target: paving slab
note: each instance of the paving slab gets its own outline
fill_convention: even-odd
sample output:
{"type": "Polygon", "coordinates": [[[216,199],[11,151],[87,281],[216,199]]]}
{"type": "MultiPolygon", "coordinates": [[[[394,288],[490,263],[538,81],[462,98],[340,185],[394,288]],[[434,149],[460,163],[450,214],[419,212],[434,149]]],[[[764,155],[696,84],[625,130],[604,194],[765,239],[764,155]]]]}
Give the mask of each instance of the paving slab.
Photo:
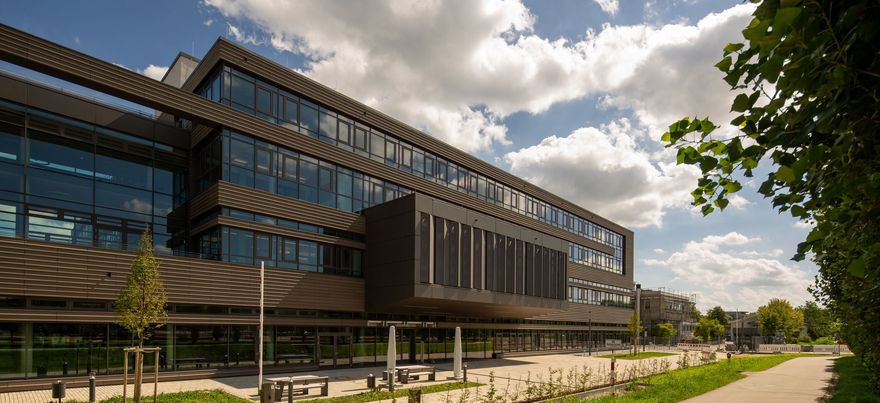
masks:
{"type": "Polygon", "coordinates": [[[761,372],[745,373],[747,377],[720,388],[684,401],[690,403],[737,403],[741,402],[758,403],[764,403],[787,402],[791,403],[806,402],[814,402],[823,396],[832,376],[835,357],[820,356],[795,358],[761,372]]]}

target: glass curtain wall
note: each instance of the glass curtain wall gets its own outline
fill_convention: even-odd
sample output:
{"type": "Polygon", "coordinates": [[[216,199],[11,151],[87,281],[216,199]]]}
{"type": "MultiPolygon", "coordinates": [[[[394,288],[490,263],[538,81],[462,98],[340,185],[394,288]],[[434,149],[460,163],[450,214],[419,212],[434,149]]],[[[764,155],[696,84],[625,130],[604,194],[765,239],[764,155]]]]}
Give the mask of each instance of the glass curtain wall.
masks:
{"type": "Polygon", "coordinates": [[[175,219],[174,210],[186,201],[186,152],[134,136],[9,103],[0,101],[0,235],[44,241],[119,249],[135,249],[145,228],[153,229],[156,253],[170,253],[183,250],[185,223],[175,219]]]}
{"type": "Polygon", "coordinates": [[[221,65],[196,91],[203,96],[264,119],[407,173],[414,175],[532,218],[580,236],[588,238],[613,248],[614,254],[608,254],[579,245],[573,245],[588,252],[568,255],[570,259],[582,258],[577,262],[620,274],[623,274],[624,240],[622,235],[469,169],[407,142],[382,132],[281,88],[228,66],[221,65]]]}

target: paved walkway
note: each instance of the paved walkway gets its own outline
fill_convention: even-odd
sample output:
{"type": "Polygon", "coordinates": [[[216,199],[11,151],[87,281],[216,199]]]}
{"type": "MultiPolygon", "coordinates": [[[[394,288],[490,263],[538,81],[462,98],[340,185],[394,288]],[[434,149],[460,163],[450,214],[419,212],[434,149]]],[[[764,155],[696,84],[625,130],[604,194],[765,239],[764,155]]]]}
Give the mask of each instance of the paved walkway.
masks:
{"type": "Polygon", "coordinates": [[[775,402],[815,402],[825,394],[825,390],[832,376],[834,357],[805,357],[793,359],[761,372],[747,373],[747,377],[723,387],[685,401],[689,403],[729,403],[747,402],[752,403],[775,402]]]}
{"type": "MultiPolygon", "coordinates": [[[[491,372],[495,374],[495,386],[503,400],[510,401],[516,396],[523,397],[527,386],[526,379],[530,379],[533,386],[540,379],[546,382],[552,369],[567,375],[574,369],[581,371],[588,367],[593,374],[607,373],[610,363],[610,359],[584,356],[580,354],[552,354],[547,355],[468,361],[468,380],[486,385],[468,390],[465,401],[476,401],[478,396],[486,396],[491,372]]],[[[247,399],[256,400],[256,375],[234,377],[181,381],[159,382],[159,393],[192,390],[222,389],[230,393],[247,399]]],[[[330,377],[329,396],[340,396],[351,395],[367,391],[365,379],[368,373],[381,374],[382,367],[359,368],[315,371],[311,373],[330,377]]],[[[51,398],[51,390],[40,390],[0,394],[0,403],[49,402],[51,398]]],[[[439,363],[435,382],[413,382],[407,387],[417,387],[447,382],[452,375],[452,362],[439,363]]],[[[438,393],[423,396],[425,402],[460,401],[461,391],[438,393]]],[[[122,394],[122,385],[97,387],[98,400],[122,394]]],[[[88,401],[88,388],[72,388],[67,390],[67,400],[88,401]]],[[[618,360],[618,371],[624,371],[629,366],[638,365],[638,361],[618,360]]],[[[674,368],[678,355],[661,358],[670,362],[670,366],[674,368]]],[[[144,386],[144,393],[152,393],[152,384],[144,386]]],[[[282,377],[290,374],[273,374],[266,377],[282,377]]]]}

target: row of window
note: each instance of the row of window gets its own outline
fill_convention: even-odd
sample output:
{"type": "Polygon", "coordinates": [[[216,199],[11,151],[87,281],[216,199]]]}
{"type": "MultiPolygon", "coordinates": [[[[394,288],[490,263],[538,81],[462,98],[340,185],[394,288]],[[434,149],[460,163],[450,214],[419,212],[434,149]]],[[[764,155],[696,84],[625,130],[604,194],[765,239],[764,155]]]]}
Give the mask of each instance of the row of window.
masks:
{"type": "Polygon", "coordinates": [[[398,198],[412,192],[407,188],[303,154],[224,129],[220,136],[197,152],[198,181],[202,190],[221,178],[232,183],[346,211],[356,212],[368,207],[398,198]],[[222,167],[222,174],[218,171],[222,167]]]}
{"type": "MultiPolygon", "coordinates": [[[[144,229],[152,228],[158,252],[172,253],[171,248],[182,251],[182,245],[171,246],[172,233],[183,230],[182,223],[168,222],[172,211],[186,200],[185,152],[158,143],[14,104],[0,101],[0,219],[0,235],[54,242],[87,245],[117,249],[135,249],[144,229]]],[[[181,233],[178,239],[186,238],[181,233]]]]}
{"type": "Polygon", "coordinates": [[[319,226],[281,218],[273,217],[236,209],[228,208],[223,208],[218,212],[224,216],[270,225],[291,229],[330,236],[363,242],[365,237],[361,234],[350,232],[328,227],[319,226]]]}
{"type": "Polygon", "coordinates": [[[569,286],[569,302],[575,303],[596,305],[627,308],[632,308],[632,297],[629,295],[624,295],[610,292],[588,289],[575,286],[569,286]]]}
{"type": "Polygon", "coordinates": [[[618,274],[624,274],[623,260],[603,252],[577,244],[569,243],[569,258],[572,262],[590,266],[596,268],[618,274]]]}
{"type": "Polygon", "coordinates": [[[126,134],[10,103],[0,101],[0,161],[16,165],[23,165],[127,187],[137,191],[151,191],[175,197],[174,206],[180,205],[185,199],[185,181],[186,151],[126,134]]]}
{"type": "Polygon", "coordinates": [[[442,218],[420,213],[419,229],[420,241],[420,282],[465,288],[483,289],[491,291],[560,299],[564,299],[564,286],[566,277],[566,258],[563,252],[558,251],[442,218]]]}
{"type": "Polygon", "coordinates": [[[572,277],[568,278],[569,283],[572,283],[580,285],[584,285],[595,288],[599,288],[625,293],[630,293],[633,291],[628,288],[610,285],[572,277]]]}
{"type": "Polygon", "coordinates": [[[395,168],[415,175],[533,218],[567,231],[596,241],[615,248],[614,259],[623,260],[623,236],[571,213],[494,180],[399,139],[381,132],[249,75],[223,65],[203,85],[198,91],[201,95],[278,124],[395,168]]]}
{"type": "Polygon", "coordinates": [[[262,262],[271,267],[317,272],[360,277],[362,273],[363,250],[306,240],[231,227],[222,226],[213,230],[207,231],[195,237],[197,247],[202,258],[254,265],[258,265],[262,262]]]}

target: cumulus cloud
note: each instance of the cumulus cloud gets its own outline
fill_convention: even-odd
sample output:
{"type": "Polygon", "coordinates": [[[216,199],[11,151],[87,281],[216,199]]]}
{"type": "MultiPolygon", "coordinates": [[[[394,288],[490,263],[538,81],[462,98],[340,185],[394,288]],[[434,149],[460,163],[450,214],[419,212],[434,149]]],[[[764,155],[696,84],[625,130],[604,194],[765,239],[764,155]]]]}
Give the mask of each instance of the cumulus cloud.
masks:
{"type": "Polygon", "coordinates": [[[631,126],[628,120],[623,119],[597,128],[581,128],[564,137],[548,137],[537,145],[509,153],[504,157],[510,165],[511,172],[574,202],[591,208],[597,213],[624,225],[638,227],[652,225],[661,226],[666,207],[687,204],[691,199],[690,190],[699,174],[697,168],[662,162],[652,163],[649,155],[637,147],[632,132],[640,130],[631,126]]]}
{"type": "MultiPolygon", "coordinates": [[[[728,15],[706,19],[696,26],[671,25],[658,28],[642,25],[615,27],[606,25],[600,32],[587,31],[583,41],[551,40],[533,33],[534,18],[525,5],[515,0],[487,0],[480,2],[358,2],[336,1],[278,3],[267,0],[204,0],[236,24],[228,23],[228,34],[238,41],[255,44],[266,44],[278,50],[304,54],[308,60],[303,72],[314,78],[467,151],[487,150],[495,144],[507,144],[506,129],[500,119],[519,111],[540,113],[557,103],[578,99],[588,95],[609,92],[622,85],[634,85],[631,79],[657,48],[667,44],[687,45],[732,17],[728,15]],[[251,24],[255,31],[249,35],[239,24],[251,24]]],[[[622,97],[608,96],[608,106],[639,109],[622,97]]],[[[740,15],[752,6],[736,6],[732,15],[740,15]]],[[[711,47],[715,59],[722,44],[711,47]]],[[[617,1],[602,1],[609,10],[617,1]]]]}
{"type": "Polygon", "coordinates": [[[619,0],[594,0],[599,7],[604,11],[610,15],[613,16],[616,14],[619,8],[619,0]]]}
{"type": "Polygon", "coordinates": [[[161,80],[164,76],[169,68],[168,66],[159,66],[151,64],[144,69],[137,70],[137,72],[146,76],[152,78],[156,80],[161,80]]]}
{"type": "Polygon", "coordinates": [[[643,259],[643,265],[650,267],[666,268],[700,295],[699,306],[706,307],[720,305],[724,307],[754,310],[772,298],[785,298],[797,306],[809,298],[807,288],[811,283],[811,276],[803,269],[777,259],[783,252],[777,249],[763,251],[745,248],[761,245],[760,237],[750,237],[733,231],[723,235],[711,235],[698,240],[688,242],[679,250],[662,259],[643,259]]]}

